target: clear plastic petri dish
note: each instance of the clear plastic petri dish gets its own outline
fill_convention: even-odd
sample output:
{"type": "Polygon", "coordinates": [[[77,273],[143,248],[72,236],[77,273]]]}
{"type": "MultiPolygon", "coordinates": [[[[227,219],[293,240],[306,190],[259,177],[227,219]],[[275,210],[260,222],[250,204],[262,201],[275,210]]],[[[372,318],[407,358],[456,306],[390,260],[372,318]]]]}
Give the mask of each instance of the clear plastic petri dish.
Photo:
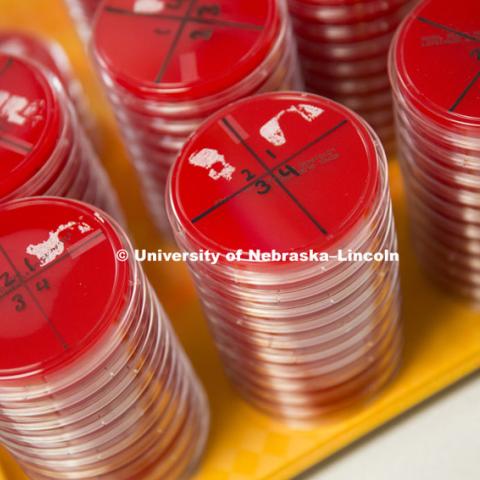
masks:
{"type": "Polygon", "coordinates": [[[297,58],[284,0],[263,0],[255,3],[221,1],[214,4],[203,1],[154,3],[128,0],[106,0],[101,3],[95,20],[92,45],[95,61],[111,102],[115,108],[124,139],[143,185],[148,206],[158,227],[168,233],[164,207],[157,200],[163,196],[166,176],[174,159],[188,138],[203,120],[220,108],[238,99],[264,91],[291,89],[302,85],[297,66],[297,58]],[[143,172],[155,165],[164,174],[153,181],[143,172]],[[165,150],[172,154],[163,156],[165,150]]]}
{"type": "MultiPolygon", "coordinates": [[[[177,243],[185,251],[192,253],[208,251],[218,254],[217,263],[191,261],[189,265],[225,367],[233,381],[253,404],[265,409],[264,396],[278,407],[286,398],[282,389],[271,389],[259,396],[255,372],[262,372],[262,382],[266,385],[282,377],[291,398],[310,398],[313,403],[304,402],[303,418],[308,418],[310,411],[321,412],[316,406],[322,395],[308,396],[307,390],[325,385],[324,373],[343,370],[347,385],[330,394],[342,396],[342,389],[354,392],[358,387],[348,384],[348,371],[358,373],[376,353],[380,363],[387,350],[379,347],[385,334],[400,337],[398,263],[342,262],[338,251],[396,250],[396,239],[389,194],[385,155],[372,129],[357,115],[333,101],[310,94],[282,92],[261,95],[235,103],[214,114],[190,137],[170,173],[167,192],[167,211],[177,243]],[[294,261],[290,255],[310,252],[331,254],[331,261],[294,261]],[[273,259],[255,260],[255,254],[287,254],[273,259]],[[295,381],[310,371],[309,382],[295,381]]],[[[397,352],[388,351],[388,355],[398,358],[397,352]]],[[[279,408],[270,408],[272,414],[279,408]]]]}
{"type": "Polygon", "coordinates": [[[0,307],[4,320],[0,333],[0,371],[1,441],[20,462],[31,478],[108,478],[131,479],[141,470],[145,478],[155,478],[152,471],[176,469],[180,472],[188,470],[197,462],[208,432],[208,408],[203,391],[139,265],[135,262],[131,245],[121,227],[106,214],[84,203],[53,197],[37,197],[3,203],[0,207],[0,268],[6,283],[0,290],[0,307]],[[181,443],[188,441],[188,449],[181,443]],[[148,451],[152,456],[145,460],[148,451]]]}
{"type": "Polygon", "coordinates": [[[480,190],[478,182],[480,143],[477,138],[480,131],[480,117],[478,113],[478,83],[480,79],[477,54],[480,47],[480,38],[474,20],[478,5],[472,1],[466,1],[457,7],[443,0],[430,0],[420,4],[410,14],[397,34],[390,53],[390,72],[397,124],[398,149],[407,188],[414,241],[417,251],[426,270],[434,277],[443,272],[442,285],[452,291],[476,300],[480,297],[478,293],[479,283],[475,271],[477,267],[479,210],[478,203],[480,190]],[[442,58],[441,67],[435,59],[442,58]],[[426,254],[429,244],[432,251],[426,254]],[[460,274],[465,270],[465,278],[460,274]]]}
{"type": "Polygon", "coordinates": [[[80,200],[97,203],[99,207],[107,210],[118,219],[122,220],[122,214],[115,194],[109,180],[79,122],[71,103],[66,95],[58,78],[40,66],[21,57],[0,53],[1,70],[0,75],[0,153],[3,160],[0,169],[0,202],[23,197],[48,194],[55,196],[75,197],[80,200]]]}

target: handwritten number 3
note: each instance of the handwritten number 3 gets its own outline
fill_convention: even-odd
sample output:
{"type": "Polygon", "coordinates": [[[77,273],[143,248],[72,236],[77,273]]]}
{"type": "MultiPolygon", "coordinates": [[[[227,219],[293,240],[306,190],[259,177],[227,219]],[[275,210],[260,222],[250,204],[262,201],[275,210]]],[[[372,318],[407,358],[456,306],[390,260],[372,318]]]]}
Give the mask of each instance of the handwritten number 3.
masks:
{"type": "Polygon", "coordinates": [[[26,303],[22,295],[18,294],[16,294],[12,297],[12,301],[15,302],[16,302],[16,304],[15,308],[17,312],[20,312],[26,309],[26,303]]]}
{"type": "Polygon", "coordinates": [[[267,194],[271,190],[271,186],[269,184],[262,180],[258,180],[255,184],[255,185],[257,188],[258,189],[257,192],[259,195],[263,195],[267,194]]]}

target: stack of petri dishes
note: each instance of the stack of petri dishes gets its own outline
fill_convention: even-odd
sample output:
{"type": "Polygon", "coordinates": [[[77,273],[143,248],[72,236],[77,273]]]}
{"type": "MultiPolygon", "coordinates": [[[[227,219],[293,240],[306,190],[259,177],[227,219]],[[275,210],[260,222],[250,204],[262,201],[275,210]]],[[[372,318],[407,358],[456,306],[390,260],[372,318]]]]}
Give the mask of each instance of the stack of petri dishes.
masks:
{"type": "Polygon", "coordinates": [[[16,56],[33,59],[44,67],[52,72],[61,82],[63,87],[73,104],[80,120],[90,138],[97,140],[97,131],[93,117],[90,112],[86,96],[84,92],[81,84],[74,74],[71,64],[63,48],[56,42],[52,40],[39,37],[29,32],[8,30],[0,30],[0,51],[16,56]]]}
{"type": "Polygon", "coordinates": [[[295,48],[283,0],[261,0],[254,2],[244,2],[192,0],[176,2],[151,2],[127,0],[104,0],[101,5],[94,26],[93,39],[94,57],[123,133],[123,137],[143,184],[146,201],[160,230],[169,232],[164,207],[164,195],[168,171],[188,137],[204,119],[228,103],[258,92],[301,88],[295,48]]]}
{"type": "Polygon", "coordinates": [[[452,291],[476,300],[480,300],[480,29],[478,24],[479,4],[474,0],[467,0],[457,3],[446,0],[424,1],[412,12],[399,31],[392,46],[390,61],[390,71],[395,103],[399,154],[407,189],[413,237],[419,260],[434,279],[452,291]]]}
{"type": "Polygon", "coordinates": [[[91,33],[91,26],[96,12],[101,0],[64,0],[70,15],[76,27],[78,33],[80,37],[84,42],[88,43],[91,33]]]}
{"type": "Polygon", "coordinates": [[[414,0],[288,0],[293,22],[306,84],[309,91],[330,97],[354,110],[372,125],[386,146],[390,147],[394,139],[392,104],[387,68],[388,49],[395,30],[413,4],[414,0]]]}
{"type": "Polygon", "coordinates": [[[31,480],[73,479],[126,480],[139,479],[182,478],[192,471],[200,459],[208,433],[209,413],[205,395],[153,291],[133,255],[132,247],[119,225],[101,211],[77,201],[50,197],[33,197],[0,205],[0,268],[2,283],[0,290],[0,442],[15,456],[31,480]]]}
{"type": "Polygon", "coordinates": [[[59,78],[37,64],[32,63],[21,57],[0,53],[0,155],[2,159],[0,163],[0,203],[13,199],[29,196],[40,195],[62,196],[74,198],[94,204],[112,214],[118,219],[122,219],[122,214],[115,194],[107,176],[78,120],[74,109],[63,89],[59,78]]]}
{"type": "Polygon", "coordinates": [[[372,129],[356,114],[328,99],[309,94],[291,93],[270,93],[237,102],[214,115],[190,138],[171,172],[168,185],[167,210],[177,243],[189,255],[190,267],[207,317],[228,374],[241,393],[255,405],[274,416],[301,423],[328,417],[371,397],[393,377],[399,365],[402,344],[396,235],[389,193],[385,152],[372,129]],[[207,253],[218,255],[218,261],[196,261],[207,253]]]}

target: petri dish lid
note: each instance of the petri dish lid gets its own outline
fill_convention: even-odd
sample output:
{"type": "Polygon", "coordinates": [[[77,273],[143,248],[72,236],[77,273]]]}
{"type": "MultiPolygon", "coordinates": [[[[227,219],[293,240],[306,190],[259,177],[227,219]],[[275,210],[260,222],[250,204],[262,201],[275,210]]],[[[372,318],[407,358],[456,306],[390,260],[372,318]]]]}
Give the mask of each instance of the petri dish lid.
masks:
{"type": "Polygon", "coordinates": [[[5,203],[0,206],[0,313],[2,320],[0,327],[0,387],[27,386],[32,382],[67,366],[92,346],[109,328],[118,324],[131,290],[129,263],[117,262],[115,254],[119,249],[128,248],[104,215],[88,205],[71,200],[51,197],[34,197],[5,203]]]}
{"type": "Polygon", "coordinates": [[[48,80],[40,70],[35,65],[17,57],[0,53],[0,199],[5,197],[23,185],[40,170],[50,158],[58,142],[61,129],[61,107],[48,80]]]}
{"type": "Polygon", "coordinates": [[[393,57],[392,74],[398,77],[398,85],[394,84],[402,96],[406,96],[427,119],[448,129],[466,130],[480,127],[480,34],[478,22],[479,4],[477,0],[465,0],[459,3],[443,0],[431,0],[422,3],[411,12],[398,33],[393,49],[393,57]]]}
{"type": "Polygon", "coordinates": [[[235,85],[257,69],[269,53],[279,32],[281,18],[279,5],[276,0],[261,0],[253,2],[234,2],[222,0],[215,2],[188,0],[165,1],[161,0],[104,0],[99,8],[94,25],[93,43],[96,59],[115,81],[134,95],[169,101],[197,99],[212,95],[235,85]]]}
{"type": "Polygon", "coordinates": [[[0,51],[16,56],[34,59],[43,66],[47,68],[61,80],[66,89],[68,86],[65,76],[71,72],[66,72],[65,64],[68,65],[68,59],[59,45],[50,42],[33,34],[22,31],[14,30],[2,30],[0,33],[0,51]]]}
{"type": "Polygon", "coordinates": [[[282,252],[299,251],[309,248],[324,251],[352,232],[359,220],[371,214],[379,184],[379,169],[375,143],[366,124],[350,110],[328,99],[309,94],[284,92],[263,94],[234,103],[215,114],[190,138],[172,169],[169,183],[172,220],[200,247],[225,254],[240,249],[246,251],[251,249],[269,252],[274,249],[282,252]]]}
{"type": "Polygon", "coordinates": [[[309,20],[315,20],[322,23],[335,25],[346,24],[356,24],[375,20],[389,14],[394,10],[413,0],[307,0],[289,0],[289,8],[292,14],[309,20]]]}

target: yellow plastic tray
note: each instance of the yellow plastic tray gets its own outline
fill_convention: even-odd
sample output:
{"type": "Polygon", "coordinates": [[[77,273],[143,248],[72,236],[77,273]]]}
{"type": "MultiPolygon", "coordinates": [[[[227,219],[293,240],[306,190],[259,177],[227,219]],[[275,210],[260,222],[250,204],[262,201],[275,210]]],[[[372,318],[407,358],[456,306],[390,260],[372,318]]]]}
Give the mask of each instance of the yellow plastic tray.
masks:
{"type": "MultiPolygon", "coordinates": [[[[185,267],[177,264],[146,265],[149,276],[168,312],[183,343],[208,391],[212,413],[211,434],[205,458],[194,480],[222,480],[289,479],[416,405],[480,367],[480,313],[432,286],[420,271],[412,255],[407,229],[405,208],[398,166],[393,160],[391,166],[391,182],[400,241],[406,343],[402,368],[394,383],[370,404],[350,412],[343,419],[308,430],[293,430],[257,412],[241,400],[226,380],[185,267]]],[[[24,28],[52,36],[64,46],[87,92],[98,121],[102,142],[102,157],[120,194],[136,245],[150,249],[165,248],[150,222],[141,200],[135,177],[120,142],[114,121],[88,60],[68,18],[65,8],[60,0],[0,0],[0,27],[24,28]]],[[[4,453],[0,451],[0,480],[19,480],[25,478],[18,466],[4,453]]]]}

